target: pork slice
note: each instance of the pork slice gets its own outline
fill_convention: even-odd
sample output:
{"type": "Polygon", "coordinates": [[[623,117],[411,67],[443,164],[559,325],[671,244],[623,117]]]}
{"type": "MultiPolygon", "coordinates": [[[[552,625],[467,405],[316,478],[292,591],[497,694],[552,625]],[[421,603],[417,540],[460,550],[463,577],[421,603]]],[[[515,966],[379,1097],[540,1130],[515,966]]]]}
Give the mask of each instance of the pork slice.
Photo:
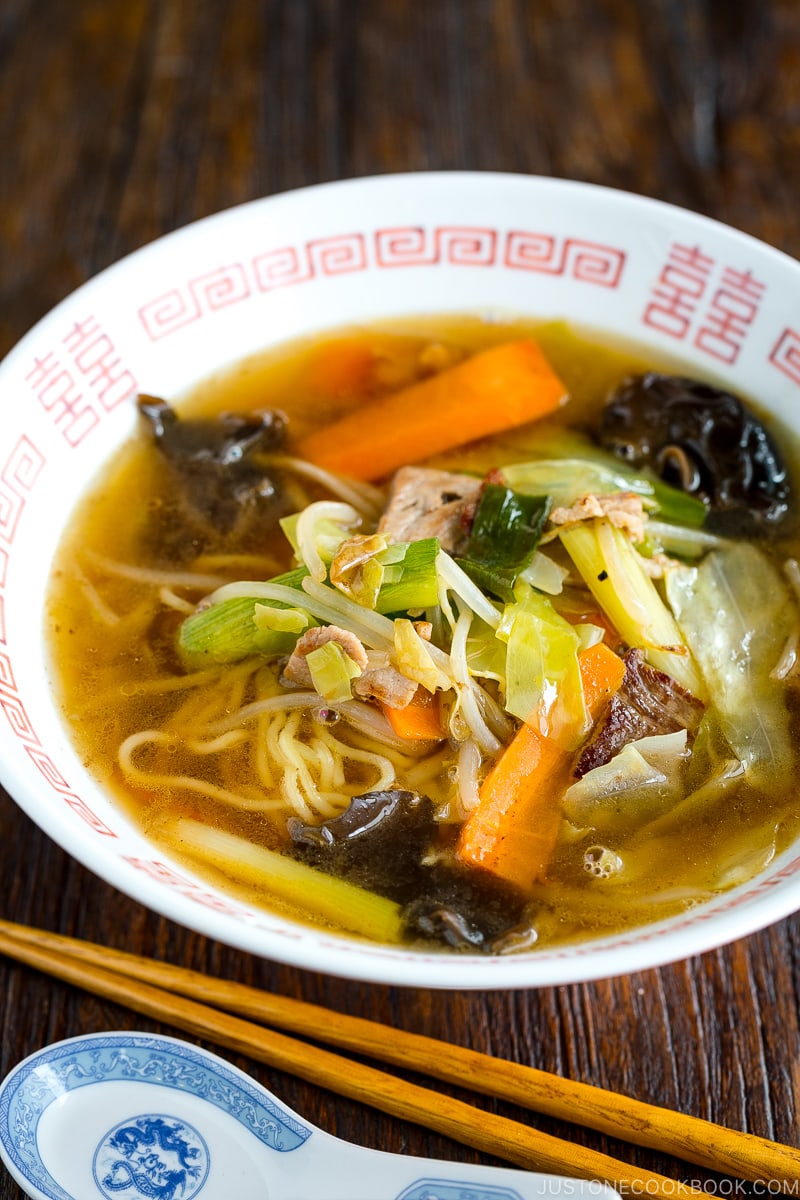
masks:
{"type": "Polygon", "coordinates": [[[685,728],[691,739],[696,733],[704,712],[704,704],[669,676],[646,663],[641,650],[631,649],[623,656],[626,669],[622,684],[611,700],[605,718],[580,755],[574,771],[575,776],[579,778],[595,767],[605,764],[628,743],[644,737],[675,732],[685,728]]]}
{"type": "Polygon", "coordinates": [[[392,541],[416,541],[431,537],[438,538],[444,550],[452,554],[464,554],[468,543],[472,517],[483,485],[482,479],[436,469],[409,466],[398,469],[393,478],[388,503],[379,523],[378,530],[387,534],[392,541]]]}
{"type": "Polygon", "coordinates": [[[411,702],[417,690],[418,685],[391,666],[367,668],[361,675],[353,681],[353,693],[363,699],[376,700],[396,709],[406,708],[411,702]]]}
{"type": "Polygon", "coordinates": [[[554,508],[550,514],[550,524],[556,526],[572,526],[583,521],[599,518],[605,518],[614,526],[628,533],[633,541],[638,543],[644,541],[646,516],[641,496],[631,492],[617,492],[607,495],[585,494],[571,506],[554,508]]]}
{"type": "Polygon", "coordinates": [[[387,652],[370,649],[367,653],[367,663],[360,676],[353,680],[353,692],[355,696],[367,700],[375,700],[401,710],[411,702],[417,690],[417,684],[405,676],[394,667],[387,652]]]}

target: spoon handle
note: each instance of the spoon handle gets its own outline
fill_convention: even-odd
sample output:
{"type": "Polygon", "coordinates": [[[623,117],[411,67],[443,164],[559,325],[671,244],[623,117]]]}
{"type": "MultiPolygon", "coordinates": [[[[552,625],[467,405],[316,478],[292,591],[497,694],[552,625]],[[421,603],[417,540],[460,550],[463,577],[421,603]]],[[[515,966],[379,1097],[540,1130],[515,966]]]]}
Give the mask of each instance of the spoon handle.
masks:
{"type": "Polygon", "coordinates": [[[552,1200],[559,1197],[565,1200],[618,1200],[616,1192],[600,1180],[584,1180],[548,1174],[392,1154],[341,1143],[333,1144],[325,1134],[328,1143],[323,1158],[331,1172],[329,1185],[321,1188],[315,1179],[315,1196],[320,1200],[552,1200]]]}

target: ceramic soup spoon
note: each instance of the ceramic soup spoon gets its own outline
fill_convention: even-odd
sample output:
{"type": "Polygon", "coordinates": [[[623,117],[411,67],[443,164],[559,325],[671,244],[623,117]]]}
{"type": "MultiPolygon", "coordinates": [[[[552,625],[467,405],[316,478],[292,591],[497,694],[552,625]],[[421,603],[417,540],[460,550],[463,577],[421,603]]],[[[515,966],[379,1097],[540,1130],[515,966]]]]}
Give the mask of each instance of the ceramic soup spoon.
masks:
{"type": "Polygon", "coordinates": [[[349,1144],[305,1122],[250,1077],[213,1054],[174,1038],[123,1032],[81,1036],[47,1046],[15,1066],[0,1086],[0,1156],[20,1187],[35,1200],[188,1200],[202,1194],[202,1200],[531,1200],[557,1196],[615,1198],[615,1192],[600,1183],[509,1169],[469,1165],[391,1154],[349,1144]]]}

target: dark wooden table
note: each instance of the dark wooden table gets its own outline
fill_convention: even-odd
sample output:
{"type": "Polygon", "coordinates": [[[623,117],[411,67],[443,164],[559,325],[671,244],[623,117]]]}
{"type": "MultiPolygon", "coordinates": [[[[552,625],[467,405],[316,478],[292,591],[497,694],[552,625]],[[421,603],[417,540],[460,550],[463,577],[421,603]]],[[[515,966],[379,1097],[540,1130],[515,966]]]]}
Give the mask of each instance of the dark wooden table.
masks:
{"type": "MultiPolygon", "coordinates": [[[[62,297],[112,261],[167,231],[224,207],[284,189],[360,174],[439,168],[509,170],[568,177],[634,190],[707,213],[800,256],[800,6],[788,0],[389,0],[1,0],[0,19],[0,354],[62,297]]],[[[463,994],[360,985],[263,962],[181,929],[115,892],[69,859],[3,795],[0,799],[0,871],[3,916],[157,956],[502,1055],[800,1146],[799,918],[792,918],[734,945],[670,967],[588,985],[506,993],[463,994]]],[[[153,1023],[0,960],[0,1072],[48,1041],[90,1030],[156,1027],[153,1023]]],[[[237,1060],[313,1122],[343,1137],[402,1152],[477,1162],[478,1155],[453,1143],[244,1060],[237,1060]]],[[[708,1172],[544,1119],[541,1127],[652,1169],[735,1195],[708,1172]]],[[[22,1195],[3,1172],[0,1200],[22,1195]]]]}

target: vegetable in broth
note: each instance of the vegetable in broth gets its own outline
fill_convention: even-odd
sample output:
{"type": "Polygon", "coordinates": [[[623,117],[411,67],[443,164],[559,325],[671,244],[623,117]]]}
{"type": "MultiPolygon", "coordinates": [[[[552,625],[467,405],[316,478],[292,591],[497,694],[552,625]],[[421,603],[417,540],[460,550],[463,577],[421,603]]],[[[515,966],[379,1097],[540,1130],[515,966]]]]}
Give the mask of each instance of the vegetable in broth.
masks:
{"type": "Polygon", "coordinates": [[[759,871],[799,833],[795,798],[800,572],[794,502],[783,444],[746,400],[564,326],[439,318],[327,336],[252,359],[177,403],[141,396],[141,432],[107,469],[75,517],[54,569],[48,606],[53,665],[65,718],[88,765],[156,842],[228,891],[359,938],[467,952],[514,953],[636,926],[701,903],[759,871]]]}

